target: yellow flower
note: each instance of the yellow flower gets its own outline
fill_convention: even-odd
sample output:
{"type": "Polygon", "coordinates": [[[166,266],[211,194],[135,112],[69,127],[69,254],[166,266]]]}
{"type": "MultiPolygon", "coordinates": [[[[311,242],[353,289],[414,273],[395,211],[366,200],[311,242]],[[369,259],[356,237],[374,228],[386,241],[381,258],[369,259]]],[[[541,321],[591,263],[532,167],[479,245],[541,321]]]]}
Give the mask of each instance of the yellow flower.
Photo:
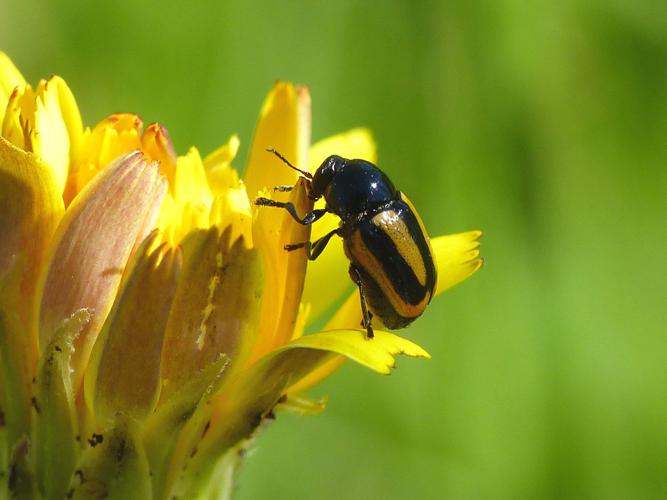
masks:
{"type": "MultiPolygon", "coordinates": [[[[0,402],[0,496],[59,498],[170,498],[223,497],[230,491],[237,462],[264,420],[280,409],[311,415],[324,407],[302,394],[349,358],[379,373],[390,373],[396,354],[430,357],[420,346],[379,328],[371,342],[360,329],[359,300],[344,277],[347,262],[338,241],[318,261],[309,264],[303,252],[285,252],[284,244],[309,240],[311,228],[297,224],[286,212],[253,208],[251,200],[276,185],[297,184],[292,193],[280,193],[303,213],[313,208],[298,177],[264,150],[273,146],[302,168],[312,170],[329,154],[376,159],[370,132],[359,128],[310,146],[310,98],[306,88],[278,82],[262,107],[244,179],[231,167],[240,144],[237,136],[203,159],[195,147],[178,157],[165,128],[156,123],[145,127],[135,114],[114,114],[91,129],[83,127],[76,103],[64,81],[56,76],[31,89],[7,57],[0,53],[0,97],[2,125],[0,152],[0,402]],[[304,329],[348,294],[346,299],[321,332],[304,334],[304,329]]],[[[438,294],[468,277],[480,267],[477,231],[431,239],[439,271],[438,294]]],[[[332,216],[314,226],[314,238],[338,224],[332,216]]]]}

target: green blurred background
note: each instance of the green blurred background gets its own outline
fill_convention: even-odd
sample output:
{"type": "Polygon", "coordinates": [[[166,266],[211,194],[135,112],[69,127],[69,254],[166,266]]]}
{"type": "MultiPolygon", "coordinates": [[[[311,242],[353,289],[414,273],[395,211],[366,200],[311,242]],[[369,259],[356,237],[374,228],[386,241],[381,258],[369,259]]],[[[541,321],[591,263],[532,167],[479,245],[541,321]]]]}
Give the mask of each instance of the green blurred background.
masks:
{"type": "Polygon", "coordinates": [[[486,267],[472,279],[435,302],[408,334],[433,354],[432,362],[401,359],[397,370],[387,379],[350,365],[312,392],[331,396],[327,412],[311,419],[280,414],[247,460],[240,479],[237,499],[650,499],[667,498],[667,263],[667,3],[626,0],[504,1],[164,2],[148,6],[125,0],[110,2],[0,1],[0,49],[7,52],[32,82],[53,72],[64,76],[76,94],[86,123],[92,124],[113,111],[131,111],[166,125],[181,153],[193,143],[206,153],[238,131],[244,160],[261,101],[276,78],[309,84],[314,101],[314,140],[363,124],[375,132],[381,165],[415,202],[432,234],[483,228],[486,267]]]}

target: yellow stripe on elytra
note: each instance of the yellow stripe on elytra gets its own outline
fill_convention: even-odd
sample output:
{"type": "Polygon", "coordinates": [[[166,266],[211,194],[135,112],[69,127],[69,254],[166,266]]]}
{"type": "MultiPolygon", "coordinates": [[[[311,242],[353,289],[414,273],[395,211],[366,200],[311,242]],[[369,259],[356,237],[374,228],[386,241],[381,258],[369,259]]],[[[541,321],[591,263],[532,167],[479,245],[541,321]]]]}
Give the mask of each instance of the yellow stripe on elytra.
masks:
{"type": "Polygon", "coordinates": [[[374,216],[371,221],[374,225],[378,227],[388,236],[392,239],[397,250],[406,263],[413,271],[418,281],[422,286],[426,286],[426,269],[419,248],[415,243],[406,224],[394,210],[385,210],[374,216]]]}
{"type": "Polygon", "coordinates": [[[420,315],[428,303],[430,298],[430,293],[425,293],[425,297],[417,304],[413,305],[402,299],[395,290],[391,281],[385,272],[383,266],[368,249],[362,241],[360,232],[357,230],[346,242],[350,256],[360,265],[362,269],[374,279],[396,312],[401,316],[405,318],[412,318],[420,315]]]}
{"type": "Polygon", "coordinates": [[[423,222],[419,214],[412,203],[402,191],[400,194],[401,198],[408,206],[417,220],[421,231],[427,243],[430,255],[432,256],[434,255],[432,247],[430,242],[430,238],[423,222]]]}

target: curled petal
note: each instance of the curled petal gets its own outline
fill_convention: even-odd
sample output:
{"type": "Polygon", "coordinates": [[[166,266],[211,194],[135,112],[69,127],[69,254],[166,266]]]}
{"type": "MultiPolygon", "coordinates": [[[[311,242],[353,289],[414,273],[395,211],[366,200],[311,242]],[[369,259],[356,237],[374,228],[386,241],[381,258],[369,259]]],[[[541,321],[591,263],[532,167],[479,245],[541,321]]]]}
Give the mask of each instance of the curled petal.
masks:
{"type": "Polygon", "coordinates": [[[133,250],[145,237],[152,226],[165,191],[165,185],[155,164],[147,164],[140,153],[133,153],[119,159],[105,170],[76,197],[60,223],[53,240],[51,254],[41,284],[39,319],[40,346],[46,346],[63,321],[79,309],[93,310],[93,318],[77,339],[72,364],[77,388],[94,341],[110,308],[126,264],[133,250]]]}

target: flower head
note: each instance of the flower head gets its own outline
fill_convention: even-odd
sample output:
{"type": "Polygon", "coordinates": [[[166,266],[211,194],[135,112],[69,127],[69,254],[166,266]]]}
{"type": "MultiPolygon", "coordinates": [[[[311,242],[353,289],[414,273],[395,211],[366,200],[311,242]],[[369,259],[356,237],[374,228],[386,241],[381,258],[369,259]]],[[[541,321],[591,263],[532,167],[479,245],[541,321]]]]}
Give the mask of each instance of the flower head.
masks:
{"type": "MultiPolygon", "coordinates": [[[[207,496],[228,488],[240,455],[264,420],[279,409],[315,414],[324,403],[307,399],[302,392],[332,373],[347,358],[380,373],[390,373],[396,354],[430,357],[419,345],[380,329],[370,342],[358,325],[361,317],[358,298],[345,277],[346,260],[340,242],[334,242],[321,259],[310,265],[304,252],[285,252],[284,245],[319,237],[336,226],[337,218],[328,216],[312,228],[298,224],[286,212],[254,208],[250,200],[278,185],[296,185],[290,193],[275,193],[304,213],[314,208],[303,182],[264,150],[275,147],[302,168],[312,171],[329,153],[375,160],[375,148],[368,131],[359,128],[310,146],[310,99],[307,88],[276,83],[262,107],[243,180],[232,167],[239,144],[237,136],[204,158],[195,147],[179,157],[164,126],[144,123],[135,114],[113,114],[91,129],[83,127],[75,100],[64,81],[55,76],[32,89],[5,55],[0,53],[0,233],[0,347],[1,373],[0,414],[6,425],[0,433],[0,467],[5,467],[1,489],[14,495],[156,498],[207,496]],[[311,321],[348,295],[322,331],[303,335],[311,321]]],[[[438,294],[468,277],[480,267],[477,231],[432,239],[439,272],[438,294]]]]}

